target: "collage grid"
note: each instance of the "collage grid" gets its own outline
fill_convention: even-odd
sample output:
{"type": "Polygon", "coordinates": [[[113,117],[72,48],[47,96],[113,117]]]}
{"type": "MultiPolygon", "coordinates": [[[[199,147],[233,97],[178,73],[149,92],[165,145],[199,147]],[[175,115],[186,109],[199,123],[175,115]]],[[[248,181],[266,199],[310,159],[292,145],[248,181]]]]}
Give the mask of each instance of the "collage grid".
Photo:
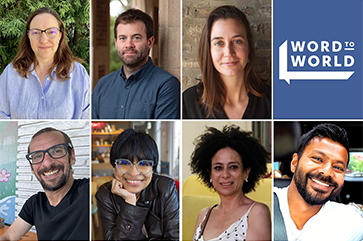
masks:
{"type": "Polygon", "coordinates": [[[292,3],[286,0],[178,0],[79,0],[65,1],[45,0],[32,2],[7,0],[0,3],[0,116],[0,183],[0,240],[8,238],[24,240],[50,239],[57,240],[255,240],[363,240],[363,77],[362,66],[363,18],[363,1],[342,6],[337,0],[320,3],[312,10],[310,0],[306,4],[292,3]],[[72,148],[61,149],[50,135],[55,129],[70,137],[72,148]],[[152,19],[151,26],[142,16],[135,20],[116,18],[131,8],[141,10],[152,19]],[[349,71],[353,73],[347,79],[316,77],[318,72],[332,76],[349,71]],[[338,234],[320,231],[331,228],[337,216],[343,231],[338,234]],[[50,12],[31,14],[46,6],[55,10],[59,19],[50,12]],[[344,36],[335,33],[328,23],[344,29],[344,36]],[[42,154],[42,165],[32,164],[35,154],[42,154]],[[68,215],[72,225],[58,225],[68,215]],[[55,128],[40,134],[44,139],[33,135],[48,127],[55,128]],[[281,60],[287,56],[286,71],[281,60]],[[42,204],[34,204],[43,194],[42,204]],[[286,39],[287,52],[281,52],[286,39]],[[340,21],[333,19],[338,14],[342,14],[340,21]],[[301,18],[311,15],[305,24],[301,18]],[[30,144],[38,146],[34,154],[30,144]],[[66,55],[68,66],[61,60],[66,55]],[[313,26],[320,21],[327,25],[313,26]],[[52,217],[44,222],[43,215],[52,217]],[[295,12],[298,7],[306,13],[295,12]],[[351,25],[356,31],[344,28],[351,25]],[[326,9],[331,12],[320,16],[326,9]]]}

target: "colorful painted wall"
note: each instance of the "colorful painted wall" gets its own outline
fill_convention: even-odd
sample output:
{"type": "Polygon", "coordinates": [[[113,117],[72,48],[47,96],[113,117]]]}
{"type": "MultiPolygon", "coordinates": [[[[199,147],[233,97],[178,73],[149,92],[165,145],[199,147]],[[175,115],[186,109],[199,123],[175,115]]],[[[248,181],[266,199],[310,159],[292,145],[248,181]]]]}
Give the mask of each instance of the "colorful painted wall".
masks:
{"type": "Polygon", "coordinates": [[[18,133],[18,123],[13,121],[14,122],[9,122],[0,122],[0,217],[5,219],[5,223],[10,224],[15,220],[15,211],[16,171],[17,151],[18,143],[17,145],[18,133]]]}

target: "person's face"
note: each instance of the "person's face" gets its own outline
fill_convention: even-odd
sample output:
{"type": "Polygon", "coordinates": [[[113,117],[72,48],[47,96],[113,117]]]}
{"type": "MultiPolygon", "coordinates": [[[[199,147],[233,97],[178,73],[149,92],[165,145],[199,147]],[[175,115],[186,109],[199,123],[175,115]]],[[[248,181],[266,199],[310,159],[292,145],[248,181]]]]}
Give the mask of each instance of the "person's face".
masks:
{"type": "MultiPolygon", "coordinates": [[[[53,62],[54,55],[58,48],[62,34],[63,33],[59,32],[57,37],[51,39],[43,32],[39,39],[35,40],[30,37],[30,33],[28,33],[28,37],[33,51],[38,61],[44,61],[53,62]]],[[[39,14],[34,17],[30,23],[29,29],[37,29],[44,30],[50,28],[58,28],[60,27],[56,18],[52,14],[46,13],[42,13],[44,14],[39,14]]]]}
{"type": "Polygon", "coordinates": [[[298,191],[308,205],[321,205],[330,200],[334,199],[342,190],[344,182],[344,175],[348,161],[348,155],[347,151],[343,145],[328,138],[320,138],[314,137],[306,147],[299,161],[298,156],[295,152],[291,165],[291,169],[294,174],[293,179],[298,191]]]}
{"type": "Polygon", "coordinates": [[[113,168],[114,172],[115,178],[123,184],[123,188],[124,188],[131,193],[135,193],[138,197],[143,189],[144,190],[150,183],[152,178],[153,170],[152,170],[147,174],[144,175],[139,173],[136,167],[138,160],[135,158],[133,161],[133,165],[131,170],[128,174],[123,174],[118,171],[116,167],[113,168]]]}
{"type": "Polygon", "coordinates": [[[118,56],[122,60],[123,64],[132,68],[137,67],[145,63],[148,59],[149,51],[152,47],[154,40],[154,36],[147,39],[146,28],[145,24],[141,21],[138,20],[131,23],[125,24],[120,23],[117,27],[117,37],[115,40],[115,44],[118,56]]]}
{"type": "MultiPolygon", "coordinates": [[[[63,187],[66,183],[70,181],[71,171],[71,165],[75,164],[75,160],[74,151],[70,156],[69,151],[64,157],[56,159],[51,158],[47,152],[45,155],[43,161],[37,164],[31,164],[32,172],[36,177],[41,184],[44,190],[55,191],[63,187]]],[[[65,143],[65,140],[62,134],[56,131],[52,131],[43,133],[36,137],[30,142],[29,149],[30,153],[35,151],[42,150],[46,150],[51,147],[58,144],[65,143]]]]}
{"type": "Polygon", "coordinates": [[[248,177],[250,169],[244,170],[241,159],[239,155],[236,151],[229,147],[221,148],[212,158],[211,169],[211,175],[212,183],[216,191],[221,195],[227,195],[225,196],[241,193],[244,182],[248,177]]]}
{"type": "Polygon", "coordinates": [[[210,38],[211,44],[211,50],[210,48],[213,64],[214,66],[221,76],[240,76],[244,74],[244,70],[247,64],[248,60],[249,53],[249,49],[246,31],[244,25],[240,22],[234,19],[219,19],[213,23],[211,30],[211,34],[210,38]]]}

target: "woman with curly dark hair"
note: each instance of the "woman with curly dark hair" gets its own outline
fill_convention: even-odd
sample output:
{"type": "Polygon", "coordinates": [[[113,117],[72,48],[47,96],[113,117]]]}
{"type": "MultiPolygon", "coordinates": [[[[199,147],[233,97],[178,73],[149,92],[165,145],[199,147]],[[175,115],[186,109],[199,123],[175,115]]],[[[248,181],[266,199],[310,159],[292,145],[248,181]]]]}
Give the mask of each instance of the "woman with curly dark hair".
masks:
{"type": "Polygon", "coordinates": [[[210,188],[213,188],[218,194],[220,198],[220,204],[205,208],[199,212],[196,223],[193,240],[271,240],[271,222],[269,209],[266,204],[255,202],[244,195],[254,190],[259,181],[267,171],[266,163],[269,159],[269,155],[261,144],[250,133],[239,129],[239,127],[233,126],[225,126],[222,131],[212,127],[207,128],[206,132],[197,138],[195,149],[191,157],[191,161],[190,165],[193,173],[198,175],[201,180],[210,188]]]}
{"type": "Polygon", "coordinates": [[[218,7],[210,13],[202,31],[198,51],[198,63],[201,70],[202,80],[199,84],[188,89],[183,94],[183,119],[267,119],[271,118],[270,94],[271,90],[257,75],[254,69],[256,59],[254,46],[250,24],[244,13],[236,7],[227,5],[218,7]]]}

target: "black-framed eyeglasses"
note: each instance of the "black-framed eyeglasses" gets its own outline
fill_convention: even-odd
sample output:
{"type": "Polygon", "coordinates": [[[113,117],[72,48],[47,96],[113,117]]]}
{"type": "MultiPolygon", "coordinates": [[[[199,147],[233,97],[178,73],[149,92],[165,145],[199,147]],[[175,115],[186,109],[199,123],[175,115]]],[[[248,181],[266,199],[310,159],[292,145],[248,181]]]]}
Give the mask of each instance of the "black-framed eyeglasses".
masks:
{"type": "Polygon", "coordinates": [[[58,28],[56,28],[52,27],[44,30],[36,29],[31,29],[27,30],[27,34],[28,32],[31,39],[36,40],[40,39],[41,36],[43,32],[47,35],[48,38],[52,39],[57,37],[59,32],[61,32],[62,31],[58,28]]]}
{"type": "MultiPolygon", "coordinates": [[[[126,159],[116,159],[115,161],[115,165],[118,171],[123,174],[127,174],[130,173],[134,165],[130,160],[126,159]]],[[[145,175],[151,172],[154,162],[151,160],[141,160],[137,162],[136,165],[137,170],[140,174],[145,175]]]]}
{"type": "Polygon", "coordinates": [[[72,145],[69,143],[60,143],[62,144],[58,144],[51,147],[46,150],[40,150],[32,152],[26,155],[27,160],[33,165],[36,164],[40,163],[44,160],[45,154],[46,153],[48,153],[51,158],[56,159],[64,157],[67,154],[68,148],[72,148],[72,145]]]}

